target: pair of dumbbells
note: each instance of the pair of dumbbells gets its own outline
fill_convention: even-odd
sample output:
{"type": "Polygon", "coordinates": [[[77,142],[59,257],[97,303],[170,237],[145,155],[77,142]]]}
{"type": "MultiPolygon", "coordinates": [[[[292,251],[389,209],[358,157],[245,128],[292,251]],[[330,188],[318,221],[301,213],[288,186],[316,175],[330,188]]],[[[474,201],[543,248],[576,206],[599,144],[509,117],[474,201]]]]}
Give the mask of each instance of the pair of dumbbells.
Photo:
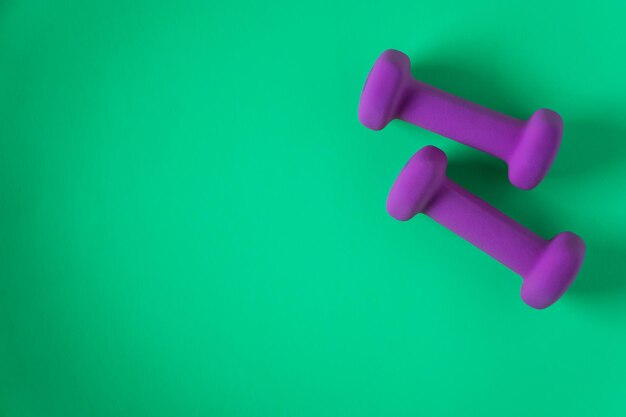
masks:
{"type": "MultiPolygon", "coordinates": [[[[444,152],[433,146],[426,146],[417,152],[404,167],[392,187],[387,200],[387,209],[390,215],[403,222],[420,213],[425,214],[468,241],[523,277],[521,296],[525,303],[537,309],[546,308],[560,298],[574,280],[582,264],[585,253],[585,244],[579,236],[570,232],[561,233],[550,240],[545,240],[446,177],[447,158],[444,152]]],[[[359,103],[359,119],[367,128],[381,130],[392,120],[398,118],[485,152],[505,161],[508,165],[509,180],[516,187],[528,190],[539,184],[548,171],[558,151],[562,134],[562,119],[557,113],[546,109],[539,109],[526,121],[510,117],[454,96],[415,79],[411,76],[409,59],[404,53],[394,50],[387,50],[376,61],[367,78],[359,103]]]]}

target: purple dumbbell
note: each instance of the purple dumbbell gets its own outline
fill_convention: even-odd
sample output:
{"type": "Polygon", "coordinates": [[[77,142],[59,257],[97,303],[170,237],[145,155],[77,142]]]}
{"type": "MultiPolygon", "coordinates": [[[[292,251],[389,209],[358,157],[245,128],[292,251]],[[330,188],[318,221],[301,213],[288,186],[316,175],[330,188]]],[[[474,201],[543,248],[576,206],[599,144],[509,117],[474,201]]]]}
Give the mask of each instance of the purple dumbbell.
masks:
{"type": "Polygon", "coordinates": [[[548,171],[558,151],[563,130],[561,117],[551,110],[541,109],[535,112],[527,122],[494,111],[452,95],[413,78],[410,72],[410,60],[405,54],[396,50],[387,50],[378,58],[369,74],[362,93],[359,106],[359,119],[367,127],[374,130],[381,130],[393,119],[398,118],[490,154],[508,163],[510,183],[522,189],[531,189],[541,181],[548,171]]]}
{"type": "Polygon", "coordinates": [[[585,252],[585,244],[579,236],[570,232],[561,233],[550,240],[545,240],[447,178],[446,174],[447,158],[443,151],[433,146],[426,146],[416,153],[405,166],[394,183],[387,200],[387,209],[390,215],[398,220],[405,221],[422,212],[479,248],[524,278],[520,296],[530,306],[539,309],[546,308],[556,301],[567,289],[576,276],[582,264],[585,252]]]}

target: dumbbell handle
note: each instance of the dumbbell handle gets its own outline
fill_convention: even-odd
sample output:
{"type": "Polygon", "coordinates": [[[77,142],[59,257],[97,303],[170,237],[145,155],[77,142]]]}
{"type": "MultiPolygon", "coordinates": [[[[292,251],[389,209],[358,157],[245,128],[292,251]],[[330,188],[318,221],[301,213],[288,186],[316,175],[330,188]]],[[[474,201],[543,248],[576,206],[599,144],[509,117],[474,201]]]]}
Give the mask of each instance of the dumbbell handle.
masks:
{"type": "Polygon", "coordinates": [[[424,209],[424,213],[434,220],[484,251],[520,275],[525,276],[535,264],[548,244],[548,242],[484,201],[469,192],[451,180],[446,178],[428,206],[424,209]]]}
{"type": "Polygon", "coordinates": [[[506,161],[515,148],[518,139],[521,135],[526,124],[525,120],[517,119],[463,99],[415,79],[409,79],[403,103],[400,108],[398,117],[403,120],[493,155],[506,161]]]}

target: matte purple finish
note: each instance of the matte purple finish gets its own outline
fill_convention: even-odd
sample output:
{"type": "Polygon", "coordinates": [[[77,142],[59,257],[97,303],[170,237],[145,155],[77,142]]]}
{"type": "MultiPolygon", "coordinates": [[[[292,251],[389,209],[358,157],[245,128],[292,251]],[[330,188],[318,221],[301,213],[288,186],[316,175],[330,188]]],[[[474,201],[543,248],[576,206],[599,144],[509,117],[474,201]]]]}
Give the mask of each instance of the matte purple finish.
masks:
{"type": "Polygon", "coordinates": [[[479,248],[524,278],[520,296],[530,306],[539,309],[546,308],[555,302],[567,289],[576,276],[582,264],[585,252],[585,244],[579,236],[570,232],[561,233],[550,240],[545,240],[447,178],[446,174],[447,158],[444,152],[434,146],[426,146],[416,153],[407,163],[396,180],[388,196],[387,209],[390,215],[399,220],[405,221],[422,212],[479,248]]]}
{"type": "Polygon", "coordinates": [[[374,130],[381,130],[393,119],[398,118],[460,142],[506,161],[509,167],[509,179],[512,184],[523,189],[530,189],[538,185],[548,171],[558,151],[561,140],[563,127],[561,116],[548,109],[537,110],[527,122],[494,111],[452,95],[413,78],[410,72],[410,60],[403,52],[388,49],[378,58],[369,74],[362,93],[359,106],[359,119],[367,127],[374,130]]]}

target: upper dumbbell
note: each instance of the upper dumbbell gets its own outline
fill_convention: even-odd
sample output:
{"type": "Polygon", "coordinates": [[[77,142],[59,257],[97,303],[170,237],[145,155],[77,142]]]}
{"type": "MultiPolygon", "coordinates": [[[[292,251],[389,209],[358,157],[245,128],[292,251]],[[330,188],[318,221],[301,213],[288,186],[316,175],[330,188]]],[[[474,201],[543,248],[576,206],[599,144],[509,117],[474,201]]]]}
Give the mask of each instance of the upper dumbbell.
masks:
{"type": "Polygon", "coordinates": [[[386,50],[376,61],[367,78],[359,103],[359,119],[365,126],[374,130],[381,130],[392,120],[396,118],[406,121],[500,158],[509,164],[509,181],[518,188],[530,189],[538,185],[548,171],[558,151],[562,134],[562,118],[556,113],[547,109],[541,109],[535,112],[527,122],[494,111],[452,95],[413,78],[410,72],[410,59],[403,53],[396,50],[386,50]]]}
{"type": "Polygon", "coordinates": [[[524,278],[521,293],[522,298],[528,305],[539,309],[547,307],[556,301],[567,289],[576,276],[582,264],[585,252],[585,244],[581,238],[570,232],[561,233],[550,240],[545,240],[447,178],[446,173],[447,157],[440,149],[428,145],[416,153],[405,166],[394,183],[387,201],[387,211],[396,219],[405,221],[422,212],[490,255],[524,278]]]}

